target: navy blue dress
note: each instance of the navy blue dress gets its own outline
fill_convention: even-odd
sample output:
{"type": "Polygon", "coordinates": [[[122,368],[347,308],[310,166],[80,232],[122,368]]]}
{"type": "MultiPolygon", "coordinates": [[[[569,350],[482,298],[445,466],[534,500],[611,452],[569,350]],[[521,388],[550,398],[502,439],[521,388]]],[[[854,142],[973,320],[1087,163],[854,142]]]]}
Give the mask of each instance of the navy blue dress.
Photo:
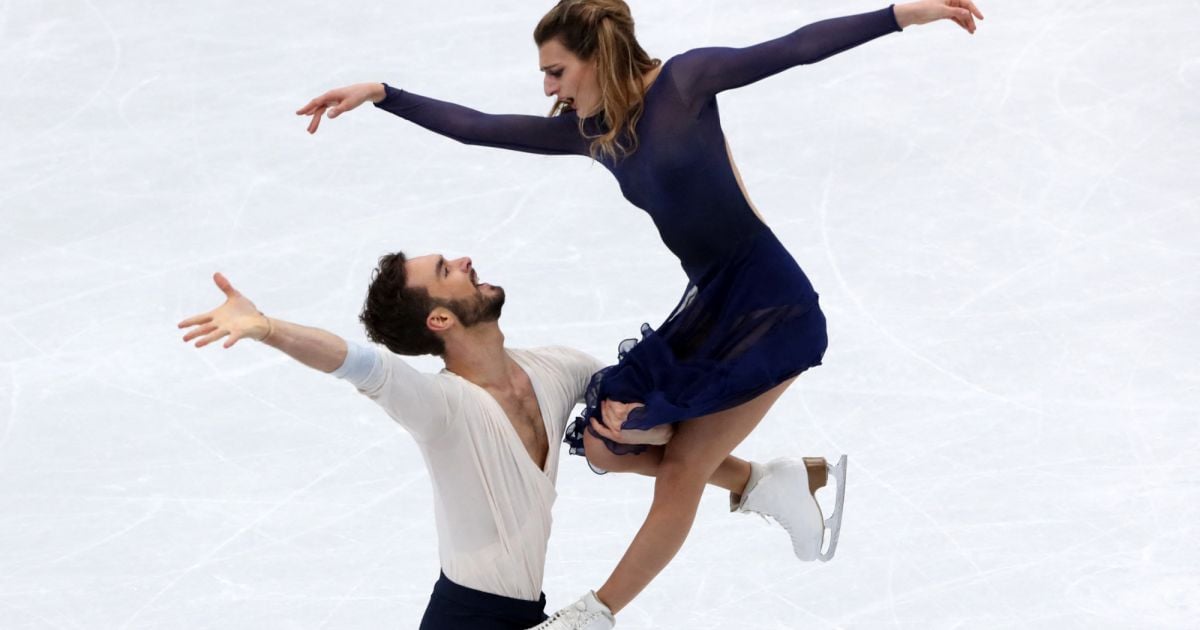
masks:
{"type": "MultiPolygon", "coordinates": [[[[636,128],[640,144],[633,154],[620,158],[599,160],[614,174],[626,198],[651,216],[665,245],[678,257],[689,281],[678,306],[656,330],[643,325],[641,340],[627,340],[620,349],[619,362],[595,374],[588,389],[586,413],[567,431],[572,453],[581,454],[589,418],[599,418],[602,399],[646,404],[630,413],[623,427],[639,429],[701,417],[742,404],[821,362],[827,343],[825,321],[808,278],[772,232],[755,215],[738,184],[729,161],[716,98],[717,93],[746,85],[798,65],[813,63],[900,29],[891,7],[877,11],[816,22],[780,38],[742,49],[698,48],[669,59],[645,94],[643,115],[636,128]]],[[[484,114],[464,107],[388,87],[386,99],[377,106],[433,131],[465,143],[544,154],[589,156],[590,141],[581,134],[575,111],[552,117],[484,114]]],[[[602,115],[583,119],[584,130],[591,136],[603,131],[602,115]]],[[[604,441],[614,453],[638,452],[643,449],[604,441]]]]}

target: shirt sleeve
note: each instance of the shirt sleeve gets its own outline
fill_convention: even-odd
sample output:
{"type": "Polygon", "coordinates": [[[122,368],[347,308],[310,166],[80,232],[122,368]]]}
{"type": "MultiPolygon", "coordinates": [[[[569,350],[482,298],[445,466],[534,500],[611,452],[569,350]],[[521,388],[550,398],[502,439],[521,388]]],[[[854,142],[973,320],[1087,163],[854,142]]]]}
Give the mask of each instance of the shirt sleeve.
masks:
{"type": "Polygon", "coordinates": [[[807,25],[785,36],[744,48],[707,48],[695,49],[679,55],[673,59],[672,73],[677,89],[686,102],[693,103],[723,91],[747,85],[796,66],[818,62],[887,34],[901,30],[896,20],[893,8],[889,7],[878,11],[824,20],[807,25]]]}
{"type": "Polygon", "coordinates": [[[434,132],[466,144],[507,149],[523,152],[548,155],[588,155],[588,145],[578,128],[578,119],[574,112],[552,117],[486,114],[463,106],[422,96],[385,85],[386,97],[375,106],[434,132]]]}
{"type": "Polygon", "coordinates": [[[581,404],[585,402],[586,391],[593,375],[604,367],[603,363],[591,355],[575,349],[560,346],[551,348],[558,357],[563,370],[567,376],[568,390],[566,398],[576,404],[581,404]]]}
{"type": "Polygon", "coordinates": [[[344,364],[331,374],[351,383],[362,393],[373,400],[419,441],[431,441],[443,432],[448,422],[449,412],[445,394],[430,375],[419,372],[407,364],[401,357],[383,349],[348,341],[348,351],[344,364]]]}

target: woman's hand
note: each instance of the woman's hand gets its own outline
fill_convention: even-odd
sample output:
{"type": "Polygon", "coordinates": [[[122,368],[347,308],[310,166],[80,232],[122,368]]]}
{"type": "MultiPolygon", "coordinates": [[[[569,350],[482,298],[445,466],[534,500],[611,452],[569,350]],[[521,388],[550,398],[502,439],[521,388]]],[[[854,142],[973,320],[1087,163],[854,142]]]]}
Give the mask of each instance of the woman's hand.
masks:
{"type": "Polygon", "coordinates": [[[903,29],[911,25],[921,25],[944,19],[952,20],[972,35],[976,29],[975,19],[983,20],[984,16],[971,0],[920,0],[903,4],[896,4],[894,10],[898,25],[903,29]]]}
{"type": "Polygon", "coordinates": [[[387,94],[382,83],[360,83],[328,91],[314,99],[296,112],[297,115],[312,117],[307,130],[311,135],[317,131],[321,118],[328,110],[328,118],[335,118],[342,113],[352,110],[369,100],[375,103],[382,101],[387,94]]]}
{"type": "Polygon", "coordinates": [[[227,336],[230,338],[224,343],[224,348],[229,348],[242,338],[249,338],[260,341],[265,340],[270,334],[272,329],[270,321],[255,306],[251,301],[237,291],[222,274],[216,273],[213,278],[217,286],[226,296],[226,301],[219,307],[211,311],[184,320],[178,324],[179,328],[193,328],[182,338],[186,343],[197,337],[202,337],[195,345],[199,348],[227,336]]]}
{"type": "Polygon", "coordinates": [[[600,435],[615,442],[634,445],[666,445],[673,436],[674,428],[671,424],[660,425],[647,430],[625,429],[621,428],[631,410],[645,406],[641,403],[622,403],[606,399],[601,404],[602,422],[593,418],[591,424],[594,430],[600,435]]]}

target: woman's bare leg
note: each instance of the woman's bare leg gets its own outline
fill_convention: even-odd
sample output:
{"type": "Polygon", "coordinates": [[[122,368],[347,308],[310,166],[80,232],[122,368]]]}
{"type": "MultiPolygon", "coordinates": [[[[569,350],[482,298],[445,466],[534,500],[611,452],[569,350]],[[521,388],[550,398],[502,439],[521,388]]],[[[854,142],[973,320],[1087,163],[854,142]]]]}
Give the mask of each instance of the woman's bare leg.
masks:
{"type": "MultiPolygon", "coordinates": [[[[642,453],[634,455],[617,455],[611,452],[600,439],[585,430],[583,439],[585,452],[589,462],[593,467],[612,472],[622,473],[627,472],[656,478],[664,453],[664,446],[650,446],[642,453]]],[[[709,479],[708,484],[728,490],[736,494],[742,494],[749,480],[751,470],[749,462],[730,455],[724,459],[709,479]]]]}
{"type": "Polygon", "coordinates": [[[743,405],[718,413],[680,423],[670,443],[665,446],[658,466],[653,504],[645,522],[611,576],[597,592],[597,597],[616,613],[628,605],[669,563],[681,547],[691,528],[706,481],[711,478],[735,447],[742,442],[759,423],[773,404],[793,381],[789,380],[743,405]]]}

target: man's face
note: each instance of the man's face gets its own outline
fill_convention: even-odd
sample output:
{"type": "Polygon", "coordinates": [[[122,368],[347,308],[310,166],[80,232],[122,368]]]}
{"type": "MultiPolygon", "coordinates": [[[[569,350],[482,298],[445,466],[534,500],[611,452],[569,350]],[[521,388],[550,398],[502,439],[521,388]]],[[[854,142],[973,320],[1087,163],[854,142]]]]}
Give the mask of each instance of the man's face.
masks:
{"type": "Polygon", "coordinates": [[[408,287],[425,288],[434,300],[451,311],[466,328],[479,323],[498,321],[505,299],[504,288],[480,282],[469,258],[447,259],[438,253],[410,259],[406,262],[408,287]]]}

